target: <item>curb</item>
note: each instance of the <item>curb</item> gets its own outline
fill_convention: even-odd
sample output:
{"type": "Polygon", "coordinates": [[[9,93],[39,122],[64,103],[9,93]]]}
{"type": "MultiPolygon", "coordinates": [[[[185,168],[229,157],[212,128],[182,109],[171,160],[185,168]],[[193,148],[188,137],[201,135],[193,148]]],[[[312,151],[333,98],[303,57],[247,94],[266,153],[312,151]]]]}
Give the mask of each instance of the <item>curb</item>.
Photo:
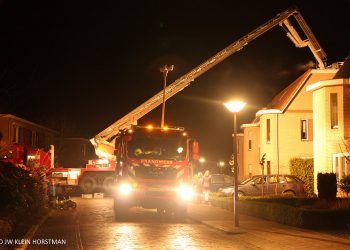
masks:
{"type": "Polygon", "coordinates": [[[202,221],[191,216],[188,216],[190,219],[196,222],[204,225],[213,229],[217,230],[221,232],[229,235],[240,234],[247,233],[247,231],[241,228],[234,229],[230,229],[226,227],[218,225],[213,225],[215,224],[208,222],[210,221],[202,221]]]}
{"type": "MultiPolygon", "coordinates": [[[[23,238],[26,239],[31,240],[38,229],[48,218],[51,215],[52,211],[51,209],[46,215],[42,217],[38,224],[31,226],[31,227],[24,236],[23,238]]],[[[26,242],[20,247],[16,248],[16,250],[26,250],[28,245],[28,243],[26,242]]]]}

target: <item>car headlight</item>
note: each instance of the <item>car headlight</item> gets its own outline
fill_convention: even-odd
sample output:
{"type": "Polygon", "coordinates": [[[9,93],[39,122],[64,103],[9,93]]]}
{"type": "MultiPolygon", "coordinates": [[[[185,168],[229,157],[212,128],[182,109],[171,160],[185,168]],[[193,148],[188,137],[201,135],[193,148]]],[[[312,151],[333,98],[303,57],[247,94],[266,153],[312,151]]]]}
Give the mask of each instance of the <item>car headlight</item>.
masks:
{"type": "Polygon", "coordinates": [[[185,184],[183,184],[178,187],[177,188],[176,190],[178,197],[182,199],[182,200],[186,200],[187,201],[191,199],[192,199],[193,195],[193,191],[191,187],[185,184]]]}
{"type": "Polygon", "coordinates": [[[132,191],[133,188],[132,188],[131,184],[127,183],[122,183],[118,188],[119,193],[126,196],[127,195],[129,195],[132,191]]]}

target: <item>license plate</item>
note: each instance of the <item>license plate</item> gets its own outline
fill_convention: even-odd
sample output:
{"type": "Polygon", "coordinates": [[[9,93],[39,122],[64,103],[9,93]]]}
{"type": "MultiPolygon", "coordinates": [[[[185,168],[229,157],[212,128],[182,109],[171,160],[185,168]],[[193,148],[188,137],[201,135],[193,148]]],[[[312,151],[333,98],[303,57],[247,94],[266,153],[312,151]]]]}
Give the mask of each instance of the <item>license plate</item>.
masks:
{"type": "Polygon", "coordinates": [[[158,192],[162,191],[162,189],[157,187],[150,187],[149,186],[148,191],[154,192],[158,192]]]}

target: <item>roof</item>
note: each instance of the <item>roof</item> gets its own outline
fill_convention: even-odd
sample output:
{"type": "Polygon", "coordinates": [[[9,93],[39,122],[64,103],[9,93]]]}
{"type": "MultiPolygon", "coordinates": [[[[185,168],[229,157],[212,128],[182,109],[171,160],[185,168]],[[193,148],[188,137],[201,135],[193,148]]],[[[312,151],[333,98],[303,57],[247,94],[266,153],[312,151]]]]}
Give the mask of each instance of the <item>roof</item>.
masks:
{"type": "Polygon", "coordinates": [[[55,134],[56,134],[60,133],[54,130],[41,125],[35,123],[24,119],[11,114],[0,114],[0,118],[2,117],[6,118],[10,118],[29,124],[33,125],[31,126],[39,127],[45,130],[55,134]]]}
{"type": "Polygon", "coordinates": [[[348,55],[348,56],[345,60],[344,64],[341,66],[339,70],[336,74],[333,79],[339,79],[350,78],[350,55],[348,55]]]}
{"type": "Polygon", "coordinates": [[[267,105],[267,109],[274,109],[281,110],[283,113],[285,110],[289,105],[302,88],[304,84],[311,74],[312,69],[309,69],[292,83],[273,98],[271,102],[267,105]]]}

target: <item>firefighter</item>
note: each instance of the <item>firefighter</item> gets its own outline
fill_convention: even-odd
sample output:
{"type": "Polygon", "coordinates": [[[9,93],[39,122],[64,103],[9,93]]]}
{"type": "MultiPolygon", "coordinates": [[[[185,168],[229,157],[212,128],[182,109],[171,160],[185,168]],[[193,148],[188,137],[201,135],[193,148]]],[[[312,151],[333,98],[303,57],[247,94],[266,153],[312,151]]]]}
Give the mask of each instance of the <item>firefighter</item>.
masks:
{"type": "Polygon", "coordinates": [[[193,185],[194,187],[196,192],[197,202],[201,204],[203,192],[203,176],[202,172],[198,172],[195,176],[194,174],[193,185]]]}
{"type": "Polygon", "coordinates": [[[211,175],[209,170],[206,170],[203,177],[203,183],[204,199],[205,203],[208,203],[209,201],[209,193],[211,186],[211,175]]]}

